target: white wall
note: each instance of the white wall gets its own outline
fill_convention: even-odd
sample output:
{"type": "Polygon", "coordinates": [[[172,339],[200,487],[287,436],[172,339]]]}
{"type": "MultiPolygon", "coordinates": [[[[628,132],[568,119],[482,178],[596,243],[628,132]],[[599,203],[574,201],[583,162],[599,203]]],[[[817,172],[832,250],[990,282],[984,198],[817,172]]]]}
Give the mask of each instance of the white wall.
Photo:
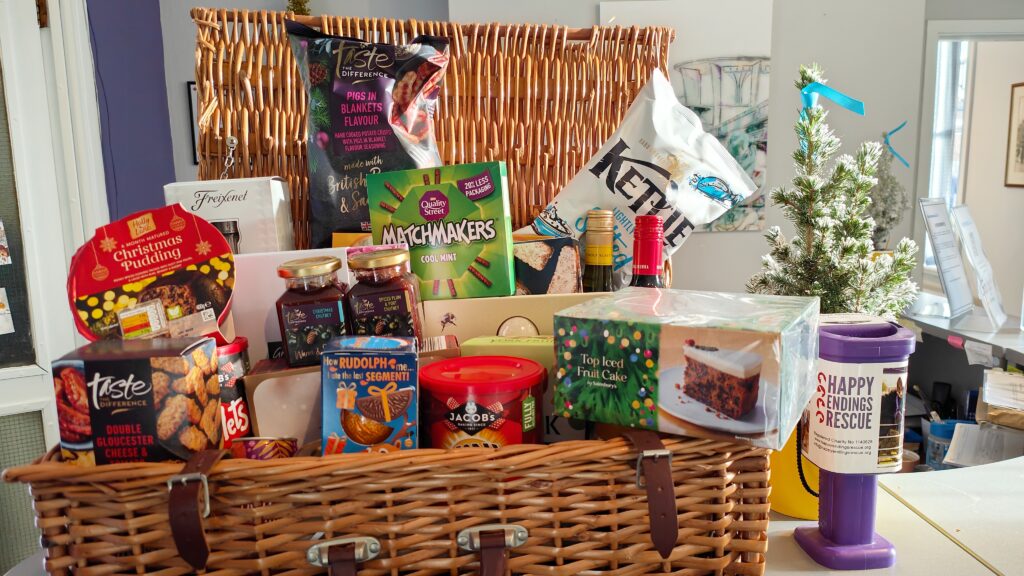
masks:
{"type": "Polygon", "coordinates": [[[1024,81],[1024,41],[984,42],[976,43],[971,113],[965,185],[965,199],[979,230],[1008,314],[1017,316],[1021,310],[1024,268],[1021,264],[1019,250],[1024,244],[1024,229],[1021,225],[1021,217],[1024,213],[1024,188],[1004,187],[1004,176],[1010,103],[1010,85],[1024,81]]]}
{"type": "MultiPolygon", "coordinates": [[[[191,135],[191,122],[185,83],[194,80],[196,27],[188,14],[193,7],[235,8],[253,10],[284,10],[287,2],[283,0],[159,0],[164,49],[165,66],[175,174],[178,181],[196,180],[197,167],[193,162],[191,135]]],[[[445,0],[311,0],[310,5],[311,14],[348,15],[362,17],[371,16],[389,18],[414,18],[420,20],[447,20],[448,10],[445,0]]]]}

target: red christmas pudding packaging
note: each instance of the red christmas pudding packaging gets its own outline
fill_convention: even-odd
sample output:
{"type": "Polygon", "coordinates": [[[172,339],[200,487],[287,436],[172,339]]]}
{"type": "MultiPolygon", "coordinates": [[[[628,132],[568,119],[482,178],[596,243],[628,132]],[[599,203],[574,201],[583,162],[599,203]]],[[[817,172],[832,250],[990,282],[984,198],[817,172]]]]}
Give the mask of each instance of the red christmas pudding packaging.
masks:
{"type": "Polygon", "coordinates": [[[68,283],[69,300],[78,331],[89,340],[114,339],[128,340],[160,336],[195,337],[226,332],[225,340],[233,339],[228,316],[234,282],[234,262],[228,243],[220,232],[210,223],[174,204],[163,208],[138,212],[97,229],[96,234],[78,250],[72,260],[68,283]]]}

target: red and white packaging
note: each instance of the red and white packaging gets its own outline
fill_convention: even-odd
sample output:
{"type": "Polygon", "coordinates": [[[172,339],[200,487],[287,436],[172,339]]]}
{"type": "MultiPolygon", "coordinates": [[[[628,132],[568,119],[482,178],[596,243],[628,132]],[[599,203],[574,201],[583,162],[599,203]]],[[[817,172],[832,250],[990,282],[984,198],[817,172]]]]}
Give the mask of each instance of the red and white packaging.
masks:
{"type": "Polygon", "coordinates": [[[98,229],[94,236],[78,250],[72,259],[67,288],[71,307],[78,331],[90,341],[112,338],[125,340],[163,336],[188,337],[219,335],[229,342],[233,337],[229,314],[234,284],[234,260],[228,244],[223,235],[210,223],[175,204],[162,208],[137,212],[98,229]]]}

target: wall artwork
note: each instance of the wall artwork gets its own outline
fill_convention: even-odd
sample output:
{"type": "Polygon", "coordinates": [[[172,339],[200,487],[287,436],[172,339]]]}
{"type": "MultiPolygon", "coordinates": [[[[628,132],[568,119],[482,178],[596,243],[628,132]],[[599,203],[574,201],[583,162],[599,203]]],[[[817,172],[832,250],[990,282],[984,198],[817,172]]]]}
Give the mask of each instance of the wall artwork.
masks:
{"type": "Polygon", "coordinates": [[[626,27],[652,25],[672,27],[677,33],[669,51],[668,76],[681,103],[699,115],[705,131],[716,136],[746,171],[758,187],[756,192],[712,223],[696,227],[696,231],[716,232],[733,231],[763,231],[766,226],[766,178],[771,37],[772,2],[763,0],[638,0],[628,1],[600,2],[600,24],[626,27]]]}
{"type": "Polygon", "coordinates": [[[682,89],[678,96],[683,104],[700,115],[705,131],[715,135],[748,174],[759,189],[743,202],[713,222],[702,226],[699,231],[726,231],[765,230],[765,178],[767,158],[767,120],[770,66],[769,57],[740,56],[696,60],[674,64],[672,72],[677,76],[675,84],[681,83],[682,89]]]}
{"type": "Polygon", "coordinates": [[[1008,141],[1004,182],[1006,187],[1024,187],[1024,82],[1012,84],[1011,93],[1010,112],[1008,134],[1008,141]]]}

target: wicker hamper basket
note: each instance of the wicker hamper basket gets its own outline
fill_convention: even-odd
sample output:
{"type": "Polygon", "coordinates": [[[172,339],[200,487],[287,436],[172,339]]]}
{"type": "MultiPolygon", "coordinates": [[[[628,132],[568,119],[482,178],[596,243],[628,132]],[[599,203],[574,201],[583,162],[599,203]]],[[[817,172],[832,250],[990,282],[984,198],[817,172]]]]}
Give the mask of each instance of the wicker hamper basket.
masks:
{"type": "MultiPolygon", "coordinates": [[[[210,513],[204,525],[209,549],[205,574],[315,574],[325,570],[308,562],[311,547],[338,539],[373,538],[377,557],[357,565],[360,574],[450,574],[494,571],[494,565],[461,545],[475,540],[462,532],[497,523],[509,528],[507,572],[554,576],[584,574],[763,575],[770,492],[768,451],[722,441],[679,438],[663,440],[666,451],[653,451],[666,481],[641,485],[651,458],[638,459],[638,451],[624,439],[453,451],[422,449],[378,455],[347,455],[267,461],[223,460],[207,473],[210,513]],[[654,507],[658,500],[674,496],[678,534],[667,546],[656,545],[648,505],[661,520],[672,506],[654,507]]],[[[601,28],[578,30],[552,26],[462,24],[331,17],[297,19],[333,33],[398,43],[424,32],[451,38],[451,57],[436,123],[444,163],[503,159],[508,161],[515,226],[524,225],[609,137],[654,66],[665,70],[672,31],[661,28],[601,28]]],[[[308,246],[304,97],[282,24],[287,13],[193,9],[198,31],[196,55],[200,118],[200,179],[220,177],[230,135],[239,140],[230,177],[280,175],[290,183],[298,246],[308,246]]],[[[6,470],[4,480],[30,484],[49,573],[89,575],[132,574],[180,575],[195,572],[178,551],[170,525],[180,509],[169,506],[168,480],[183,471],[180,464],[123,464],[82,468],[63,463],[52,453],[32,465],[6,470]]],[[[356,546],[330,548],[329,561],[339,549],[355,558],[356,546]]],[[[486,554],[494,530],[478,535],[486,554]]]]}
{"type": "MultiPolygon", "coordinates": [[[[379,540],[379,557],[359,565],[359,574],[452,574],[478,571],[478,556],[457,546],[459,531],[486,524],[516,525],[528,531],[526,542],[510,551],[510,573],[561,576],[584,574],[763,574],[769,509],[768,450],[715,441],[679,438],[663,442],[670,453],[680,535],[666,561],[652,547],[645,488],[637,487],[637,452],[624,440],[566,442],[549,446],[518,445],[500,449],[416,450],[377,455],[346,455],[265,461],[223,460],[209,474],[211,513],[205,524],[211,551],[207,566],[208,574],[311,574],[323,571],[307,563],[307,550],[316,543],[338,538],[371,537],[379,540]]],[[[4,480],[30,484],[47,557],[47,569],[54,575],[158,574],[170,576],[193,572],[178,554],[168,526],[168,478],[182,470],[180,464],[122,464],[84,468],[53,461],[6,470],[4,480]]]]}

